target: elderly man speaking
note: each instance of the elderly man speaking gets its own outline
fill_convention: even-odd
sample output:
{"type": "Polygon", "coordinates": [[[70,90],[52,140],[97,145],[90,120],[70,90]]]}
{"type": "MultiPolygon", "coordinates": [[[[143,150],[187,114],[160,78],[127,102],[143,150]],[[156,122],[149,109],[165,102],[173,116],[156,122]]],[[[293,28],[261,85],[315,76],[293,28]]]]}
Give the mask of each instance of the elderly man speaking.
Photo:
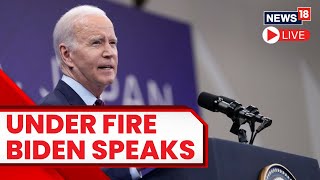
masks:
{"type": "MultiPolygon", "coordinates": [[[[96,7],[87,5],[83,5],[74,8],[65,13],[56,24],[53,33],[53,41],[55,53],[60,63],[60,67],[63,73],[63,75],[54,90],[41,101],[40,105],[103,105],[100,96],[106,87],[112,83],[116,77],[118,61],[117,40],[113,24],[104,11],[96,7]]],[[[112,179],[138,179],[142,177],[140,172],[144,168],[104,168],[103,171],[112,179]]]]}

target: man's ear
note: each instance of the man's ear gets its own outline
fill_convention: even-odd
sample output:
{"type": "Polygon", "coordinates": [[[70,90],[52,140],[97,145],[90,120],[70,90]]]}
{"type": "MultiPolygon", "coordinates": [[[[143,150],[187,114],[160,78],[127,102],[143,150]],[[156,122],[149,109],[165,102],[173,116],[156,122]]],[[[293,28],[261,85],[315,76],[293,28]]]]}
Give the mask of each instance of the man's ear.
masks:
{"type": "Polygon", "coordinates": [[[70,56],[71,56],[71,53],[70,48],[67,47],[66,44],[62,43],[59,46],[60,56],[61,54],[62,60],[64,63],[65,64],[70,68],[73,68],[74,66],[74,64],[70,56]]]}

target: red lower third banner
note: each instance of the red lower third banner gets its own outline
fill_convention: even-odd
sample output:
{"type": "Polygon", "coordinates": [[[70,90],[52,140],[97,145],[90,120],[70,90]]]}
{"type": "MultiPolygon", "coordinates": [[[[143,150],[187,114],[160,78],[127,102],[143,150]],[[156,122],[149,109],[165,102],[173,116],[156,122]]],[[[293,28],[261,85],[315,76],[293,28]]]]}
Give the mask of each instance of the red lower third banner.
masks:
{"type": "Polygon", "coordinates": [[[140,167],[154,167],[169,168],[184,167],[188,168],[193,167],[199,168],[208,166],[208,126],[193,110],[187,107],[179,106],[87,106],[80,107],[68,106],[63,107],[51,106],[35,106],[31,99],[22,92],[4,73],[0,70],[0,87],[6,87],[0,89],[0,131],[0,179],[109,179],[100,169],[102,167],[117,168],[140,167]]]}

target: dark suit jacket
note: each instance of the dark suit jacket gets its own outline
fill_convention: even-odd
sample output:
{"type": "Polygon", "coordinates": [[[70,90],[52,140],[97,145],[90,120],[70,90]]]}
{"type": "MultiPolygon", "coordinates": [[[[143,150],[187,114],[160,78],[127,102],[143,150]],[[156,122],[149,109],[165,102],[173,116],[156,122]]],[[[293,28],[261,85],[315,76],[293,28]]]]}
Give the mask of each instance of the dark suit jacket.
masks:
{"type": "MultiPolygon", "coordinates": [[[[86,105],[85,103],[77,93],[68,85],[64,82],[65,81],[60,80],[57,85],[55,89],[40,101],[39,105],[59,105],[63,106],[70,105],[86,105]]],[[[128,168],[102,168],[102,171],[106,174],[113,180],[131,180],[131,176],[128,168]]]]}

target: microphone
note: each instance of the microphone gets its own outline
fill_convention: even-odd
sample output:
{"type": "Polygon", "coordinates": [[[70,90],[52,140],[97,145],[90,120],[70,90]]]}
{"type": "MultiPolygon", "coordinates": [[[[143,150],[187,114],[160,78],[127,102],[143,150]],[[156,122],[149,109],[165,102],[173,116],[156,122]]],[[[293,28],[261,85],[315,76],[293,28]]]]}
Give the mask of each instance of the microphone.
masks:
{"type": "Polygon", "coordinates": [[[218,96],[205,92],[201,92],[198,98],[198,105],[204,108],[214,112],[221,112],[223,111],[231,105],[229,104],[235,101],[235,100],[222,96],[218,96]]]}
{"type": "Polygon", "coordinates": [[[204,108],[214,112],[220,112],[225,114],[232,119],[233,123],[230,132],[238,136],[239,142],[243,143],[247,143],[246,131],[240,128],[241,124],[248,123],[250,127],[251,133],[250,143],[248,144],[252,144],[257,134],[272,124],[272,120],[269,118],[261,115],[256,107],[252,106],[244,107],[233,99],[227,97],[214,95],[206,92],[201,92],[198,98],[198,105],[204,108]],[[255,126],[255,122],[261,123],[257,129],[255,133],[254,132],[255,126]]]}
{"type": "Polygon", "coordinates": [[[230,98],[229,98],[222,96],[218,96],[205,92],[201,92],[198,98],[198,105],[208,110],[215,112],[220,112],[225,114],[234,121],[237,119],[237,124],[241,125],[242,124],[246,122],[246,116],[248,115],[244,110],[243,112],[244,109],[241,104],[230,98]]]}
{"type": "Polygon", "coordinates": [[[239,122],[240,125],[244,123],[249,119],[253,119],[257,122],[263,123],[268,126],[264,127],[263,129],[271,125],[272,121],[272,120],[259,114],[256,108],[251,108],[254,106],[249,106],[246,108],[242,106],[243,105],[239,103],[232,99],[227,97],[214,95],[206,92],[201,92],[198,98],[198,105],[204,108],[214,112],[220,112],[225,114],[232,119],[239,119],[240,123],[239,122]],[[253,111],[257,112],[258,113],[253,113],[253,111]],[[268,119],[268,121],[265,120],[268,119]]]}

